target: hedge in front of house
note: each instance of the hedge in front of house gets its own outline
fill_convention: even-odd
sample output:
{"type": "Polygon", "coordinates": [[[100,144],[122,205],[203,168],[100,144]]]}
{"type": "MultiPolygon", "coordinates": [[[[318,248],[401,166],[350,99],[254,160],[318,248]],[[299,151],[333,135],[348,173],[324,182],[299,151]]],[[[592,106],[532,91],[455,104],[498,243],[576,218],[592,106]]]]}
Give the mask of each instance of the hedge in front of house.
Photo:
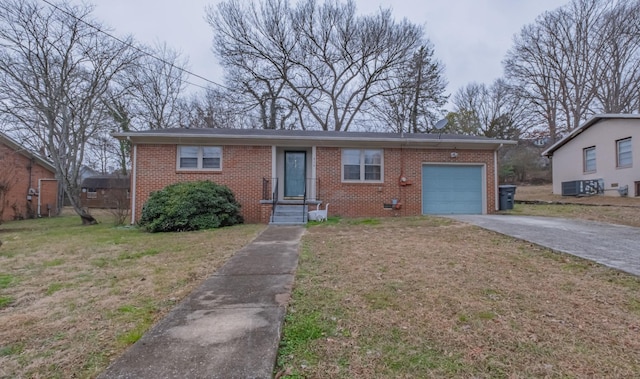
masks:
{"type": "Polygon", "coordinates": [[[198,181],[172,184],[159,191],[152,193],[147,201],[143,206],[139,226],[150,232],[191,231],[229,226],[243,222],[240,212],[240,205],[236,200],[234,194],[228,187],[208,181],[198,181]]]}

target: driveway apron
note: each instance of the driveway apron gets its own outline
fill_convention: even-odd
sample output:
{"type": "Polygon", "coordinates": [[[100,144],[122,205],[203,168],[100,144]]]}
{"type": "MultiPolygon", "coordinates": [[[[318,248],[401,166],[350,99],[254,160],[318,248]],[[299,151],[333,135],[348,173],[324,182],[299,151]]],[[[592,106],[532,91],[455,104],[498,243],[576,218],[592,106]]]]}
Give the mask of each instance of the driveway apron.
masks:
{"type": "Polygon", "coordinates": [[[222,267],[149,331],[101,374],[100,378],[272,378],[287,303],[289,299],[297,266],[300,240],[305,228],[298,226],[270,226],[248,245],[241,249],[222,267]]]}
{"type": "Polygon", "coordinates": [[[503,215],[456,215],[449,218],[467,223],[543,246],[553,250],[581,257],[640,277],[640,228],[580,220],[543,217],[503,215]]]}

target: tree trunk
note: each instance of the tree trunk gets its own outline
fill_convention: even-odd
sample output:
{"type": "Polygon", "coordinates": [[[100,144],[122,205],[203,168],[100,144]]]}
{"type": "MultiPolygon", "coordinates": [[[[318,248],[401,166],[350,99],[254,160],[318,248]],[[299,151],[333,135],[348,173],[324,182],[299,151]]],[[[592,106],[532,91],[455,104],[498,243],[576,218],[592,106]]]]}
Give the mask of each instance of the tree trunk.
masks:
{"type": "Polygon", "coordinates": [[[91,215],[87,213],[83,215],[80,215],[82,222],[83,225],[94,225],[98,223],[98,221],[91,215]]]}
{"type": "Polygon", "coordinates": [[[79,215],[82,221],[82,225],[93,225],[99,222],[89,213],[88,209],[81,206],[80,204],[79,197],[73,196],[68,192],[68,197],[73,207],[75,212],[79,215]]]}

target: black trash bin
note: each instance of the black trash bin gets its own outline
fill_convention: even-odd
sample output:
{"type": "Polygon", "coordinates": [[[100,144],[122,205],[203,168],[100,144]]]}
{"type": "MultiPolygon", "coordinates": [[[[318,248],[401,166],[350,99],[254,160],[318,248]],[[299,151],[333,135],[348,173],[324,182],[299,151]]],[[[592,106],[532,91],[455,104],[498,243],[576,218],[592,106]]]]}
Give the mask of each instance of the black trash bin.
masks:
{"type": "Polygon", "coordinates": [[[514,205],[514,201],[516,189],[516,185],[499,185],[499,210],[508,210],[513,209],[514,205]]]}

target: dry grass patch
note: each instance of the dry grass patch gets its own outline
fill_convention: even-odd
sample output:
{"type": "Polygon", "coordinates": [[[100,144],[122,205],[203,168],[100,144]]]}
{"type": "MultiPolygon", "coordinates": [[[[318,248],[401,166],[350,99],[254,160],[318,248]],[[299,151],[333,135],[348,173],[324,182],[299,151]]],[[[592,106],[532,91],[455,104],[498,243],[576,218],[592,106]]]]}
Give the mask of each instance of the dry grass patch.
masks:
{"type": "Polygon", "coordinates": [[[108,223],[92,226],[81,226],[77,215],[55,218],[5,223],[0,228],[0,300],[0,334],[0,377],[45,378],[94,377],[203,280],[214,272],[238,249],[251,241],[264,226],[246,225],[207,231],[184,233],[148,234],[133,228],[115,228],[108,223]]]}
{"type": "Polygon", "coordinates": [[[534,201],[542,202],[535,204],[528,204],[516,203],[513,210],[505,212],[511,214],[573,218],[640,227],[640,197],[595,196],[585,197],[575,197],[552,195],[551,185],[542,186],[517,186],[515,200],[534,201]]]}
{"type": "Polygon", "coordinates": [[[636,197],[630,196],[626,197],[597,195],[577,197],[578,196],[568,196],[554,195],[552,191],[552,185],[523,185],[517,186],[515,200],[523,200],[555,202],[574,204],[599,205],[610,206],[619,206],[623,207],[627,206],[636,207],[640,207],[640,197],[636,197]]]}
{"type": "Polygon", "coordinates": [[[279,360],[279,371],[287,377],[322,378],[452,377],[486,378],[507,377],[637,377],[640,373],[640,341],[637,337],[640,326],[640,280],[581,259],[563,255],[471,226],[444,219],[426,217],[409,219],[387,219],[365,225],[349,222],[311,227],[305,237],[292,300],[287,317],[279,360]]]}

